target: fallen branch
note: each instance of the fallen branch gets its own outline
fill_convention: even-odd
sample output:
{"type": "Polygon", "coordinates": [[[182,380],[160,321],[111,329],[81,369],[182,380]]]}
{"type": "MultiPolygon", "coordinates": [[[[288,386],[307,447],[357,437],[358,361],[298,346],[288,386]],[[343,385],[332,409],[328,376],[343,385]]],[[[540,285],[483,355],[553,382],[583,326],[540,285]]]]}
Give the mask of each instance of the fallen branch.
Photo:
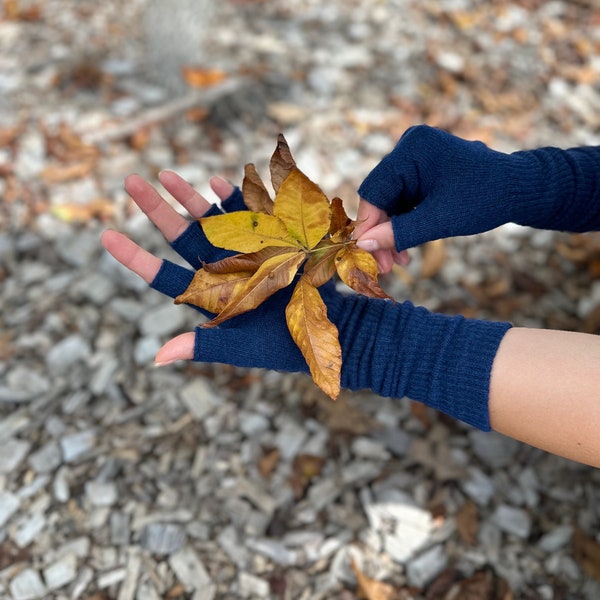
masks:
{"type": "Polygon", "coordinates": [[[184,96],[170,101],[160,106],[150,109],[138,116],[128,120],[121,121],[116,124],[86,132],[80,132],[82,141],[87,144],[98,145],[125,138],[144,128],[170,119],[185,111],[198,106],[209,106],[224,96],[229,95],[239,90],[243,85],[245,80],[238,78],[229,80],[209,88],[191,91],[184,96]]]}

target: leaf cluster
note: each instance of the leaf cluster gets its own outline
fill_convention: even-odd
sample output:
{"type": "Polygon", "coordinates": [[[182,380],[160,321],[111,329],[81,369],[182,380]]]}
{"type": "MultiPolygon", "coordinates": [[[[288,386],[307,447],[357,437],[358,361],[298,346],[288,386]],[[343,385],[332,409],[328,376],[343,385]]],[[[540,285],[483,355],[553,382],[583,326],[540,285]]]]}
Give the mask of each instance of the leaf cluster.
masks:
{"type": "Polygon", "coordinates": [[[336,197],[330,202],[322,190],[297,168],[285,138],[280,134],[270,162],[270,174],[275,197],[271,197],[253,164],[246,164],[242,192],[248,210],[201,218],[200,223],[209,241],[216,246],[239,253],[213,263],[204,263],[185,292],[176,298],[176,303],[189,303],[217,315],[204,327],[214,327],[233,317],[254,309],[278,290],[294,284],[294,289],[286,309],[286,320],[290,333],[306,360],[315,383],[333,400],[339,395],[342,356],[337,327],[327,318],[327,308],[317,289],[336,275],[355,292],[378,298],[388,298],[377,282],[378,271],[376,262],[372,255],[356,246],[351,236],[356,224],[347,216],[341,199],[336,197]]]}

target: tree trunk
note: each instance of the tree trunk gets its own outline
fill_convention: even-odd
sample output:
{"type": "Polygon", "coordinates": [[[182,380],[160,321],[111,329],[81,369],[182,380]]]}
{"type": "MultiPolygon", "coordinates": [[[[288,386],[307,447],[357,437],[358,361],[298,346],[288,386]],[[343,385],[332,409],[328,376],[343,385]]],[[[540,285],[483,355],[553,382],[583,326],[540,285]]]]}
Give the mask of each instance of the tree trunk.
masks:
{"type": "Polygon", "coordinates": [[[150,76],[156,83],[167,88],[174,94],[182,93],[187,88],[182,75],[182,67],[186,65],[202,65],[204,38],[214,12],[215,0],[148,0],[144,12],[144,24],[147,52],[147,65],[150,76]]]}

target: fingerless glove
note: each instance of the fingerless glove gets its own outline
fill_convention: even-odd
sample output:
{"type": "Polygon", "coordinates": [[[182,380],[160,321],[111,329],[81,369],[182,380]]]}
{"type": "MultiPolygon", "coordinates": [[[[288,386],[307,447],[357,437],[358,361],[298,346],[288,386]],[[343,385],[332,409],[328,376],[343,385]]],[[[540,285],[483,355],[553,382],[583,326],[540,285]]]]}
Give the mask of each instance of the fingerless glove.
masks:
{"type": "Polygon", "coordinates": [[[551,147],[505,154],[491,149],[481,142],[466,141],[439,129],[421,125],[408,129],[393,150],[372,171],[359,188],[359,196],[391,215],[397,250],[402,250],[434,239],[480,233],[509,222],[540,228],[578,232],[600,230],[600,147],[587,147],[564,150],[551,147]]]}
{"type": "MultiPolygon", "coordinates": [[[[338,328],[343,360],[341,385],[351,390],[369,389],[380,395],[400,398],[405,396],[418,400],[483,430],[489,430],[488,397],[492,364],[499,345],[510,324],[481,321],[432,313],[409,302],[399,303],[337,292],[334,282],[330,281],[318,289],[327,307],[328,317],[338,328]]],[[[214,328],[196,327],[194,361],[220,362],[243,367],[260,367],[285,371],[308,372],[308,367],[300,351],[290,336],[285,319],[285,309],[293,288],[289,287],[276,293],[254,310],[231,319],[214,328]]],[[[218,260],[228,253],[209,244],[199,224],[195,222],[171,245],[193,265],[218,260]]],[[[172,297],[182,294],[192,280],[194,272],[165,260],[150,286],[172,297]]],[[[225,211],[240,207],[241,195],[237,190],[230,200],[223,203],[225,211]]]]}

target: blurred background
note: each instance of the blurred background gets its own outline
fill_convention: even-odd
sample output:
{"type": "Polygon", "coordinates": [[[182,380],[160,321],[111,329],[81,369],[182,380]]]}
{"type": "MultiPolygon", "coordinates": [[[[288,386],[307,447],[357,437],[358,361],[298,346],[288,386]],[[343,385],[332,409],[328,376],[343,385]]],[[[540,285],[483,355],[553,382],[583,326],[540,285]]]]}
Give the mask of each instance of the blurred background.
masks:
{"type": "MultiPolygon", "coordinates": [[[[245,163],[253,162],[265,177],[278,132],[284,133],[300,168],[330,196],[340,195],[351,213],[357,206],[356,187],[411,124],[428,123],[507,152],[544,145],[565,147],[600,144],[600,9],[594,0],[444,0],[335,0],[325,3],[310,0],[129,0],[4,0],[0,5],[0,597],[9,599],[300,598],[491,598],[559,599],[600,597],[599,473],[496,435],[478,432],[409,401],[346,393],[333,405],[306,377],[202,364],[153,369],[153,356],[165,340],[196,325],[197,315],[150,290],[102,251],[98,235],[108,226],[124,232],[160,257],[176,258],[122,189],[124,177],[135,171],[156,184],[161,169],[174,169],[212,200],[207,178],[218,174],[240,184],[245,163]]],[[[600,239],[594,234],[574,236],[508,225],[487,234],[435,243],[412,250],[413,263],[382,281],[391,294],[445,313],[512,321],[516,324],[600,333],[600,239]]]]}

